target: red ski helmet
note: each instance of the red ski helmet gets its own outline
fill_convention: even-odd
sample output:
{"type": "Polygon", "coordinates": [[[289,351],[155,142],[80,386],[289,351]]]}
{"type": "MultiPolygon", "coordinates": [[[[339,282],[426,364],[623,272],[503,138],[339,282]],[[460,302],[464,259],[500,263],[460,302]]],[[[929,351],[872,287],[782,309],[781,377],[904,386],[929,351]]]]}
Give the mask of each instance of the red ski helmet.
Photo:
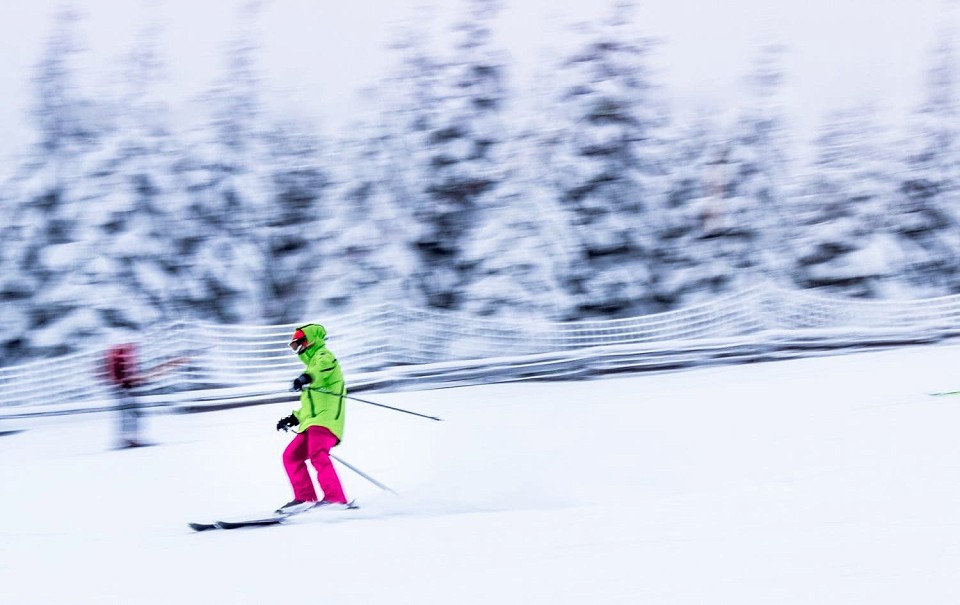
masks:
{"type": "Polygon", "coordinates": [[[303,331],[298,328],[294,333],[289,344],[290,348],[295,351],[298,355],[303,353],[309,345],[307,338],[303,331]]]}

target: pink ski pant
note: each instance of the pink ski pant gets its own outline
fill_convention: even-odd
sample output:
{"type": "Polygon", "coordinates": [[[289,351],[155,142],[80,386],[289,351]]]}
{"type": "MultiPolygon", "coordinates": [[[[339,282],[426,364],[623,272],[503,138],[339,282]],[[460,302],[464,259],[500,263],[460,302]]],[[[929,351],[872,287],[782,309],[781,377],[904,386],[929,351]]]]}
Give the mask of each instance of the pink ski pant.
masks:
{"type": "Polygon", "coordinates": [[[293,489],[295,499],[303,501],[314,501],[319,500],[305,461],[310,460],[316,472],[318,483],[323,494],[323,499],[330,502],[343,503],[347,502],[338,476],[329,456],[329,450],[340,442],[326,427],[312,426],[295,436],[283,453],[283,463],[293,489]]]}

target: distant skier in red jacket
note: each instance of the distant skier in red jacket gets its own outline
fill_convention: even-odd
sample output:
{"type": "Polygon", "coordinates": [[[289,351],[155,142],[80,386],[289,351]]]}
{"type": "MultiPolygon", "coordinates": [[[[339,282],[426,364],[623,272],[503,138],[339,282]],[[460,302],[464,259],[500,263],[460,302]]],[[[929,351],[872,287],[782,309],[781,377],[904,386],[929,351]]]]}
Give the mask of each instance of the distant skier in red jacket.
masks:
{"type": "Polygon", "coordinates": [[[149,445],[141,439],[141,420],[142,412],[137,390],[151,380],[187,362],[186,357],[176,357],[158,365],[148,372],[141,371],[138,359],[137,346],[131,342],[110,347],[106,352],[104,362],[104,376],[112,386],[117,399],[117,408],[120,418],[118,438],[115,448],[120,449],[149,445]]]}
{"type": "Polygon", "coordinates": [[[106,352],[105,367],[106,377],[112,385],[118,402],[117,407],[120,421],[118,437],[116,448],[120,449],[145,446],[140,436],[140,417],[141,413],[138,398],[135,390],[142,382],[138,366],[136,346],[130,342],[112,347],[106,352]]]}

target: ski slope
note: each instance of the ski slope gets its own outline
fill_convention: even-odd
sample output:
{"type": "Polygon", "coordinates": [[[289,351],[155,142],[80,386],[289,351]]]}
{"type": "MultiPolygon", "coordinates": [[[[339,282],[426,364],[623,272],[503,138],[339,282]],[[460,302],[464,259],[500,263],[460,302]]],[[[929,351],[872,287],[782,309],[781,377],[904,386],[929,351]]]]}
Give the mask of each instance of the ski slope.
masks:
{"type": "Polygon", "coordinates": [[[345,441],[334,453],[400,493],[395,497],[340,466],[344,487],[364,508],[265,528],[193,534],[186,522],[270,510],[291,498],[279,456],[290,436],[274,431],[275,422],[291,408],[282,404],[192,415],[157,415],[146,419],[146,432],[156,447],[110,451],[115,419],[108,414],[0,421],[0,429],[27,429],[0,439],[0,603],[13,605],[366,604],[851,604],[960,603],[960,397],[930,397],[929,392],[960,388],[960,346],[947,344],[779,362],[709,368],[590,381],[504,384],[406,393],[363,393],[363,397],[443,417],[437,423],[351,401],[345,441]]]}

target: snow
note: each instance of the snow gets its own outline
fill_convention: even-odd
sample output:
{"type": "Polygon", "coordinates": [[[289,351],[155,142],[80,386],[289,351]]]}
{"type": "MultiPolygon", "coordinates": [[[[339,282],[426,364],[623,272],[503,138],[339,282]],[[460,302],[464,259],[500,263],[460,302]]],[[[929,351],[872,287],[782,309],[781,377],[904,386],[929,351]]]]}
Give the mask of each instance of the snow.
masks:
{"type": "Polygon", "coordinates": [[[185,523],[269,510],[291,498],[279,457],[290,436],[272,430],[288,406],[279,404],[192,415],[152,415],[145,430],[158,446],[124,451],[109,450],[117,419],[108,414],[0,420],[0,430],[27,429],[0,439],[0,483],[0,601],[13,604],[260,604],[302,600],[329,603],[757,604],[948,603],[960,600],[955,572],[960,564],[960,485],[958,481],[960,397],[929,397],[927,392],[957,389],[956,365],[960,344],[943,345],[588,381],[505,384],[407,393],[362,393],[363,398],[443,417],[438,423],[351,401],[345,442],[334,453],[401,494],[395,497],[339,466],[346,490],[363,508],[277,527],[196,534],[185,523]]]}

